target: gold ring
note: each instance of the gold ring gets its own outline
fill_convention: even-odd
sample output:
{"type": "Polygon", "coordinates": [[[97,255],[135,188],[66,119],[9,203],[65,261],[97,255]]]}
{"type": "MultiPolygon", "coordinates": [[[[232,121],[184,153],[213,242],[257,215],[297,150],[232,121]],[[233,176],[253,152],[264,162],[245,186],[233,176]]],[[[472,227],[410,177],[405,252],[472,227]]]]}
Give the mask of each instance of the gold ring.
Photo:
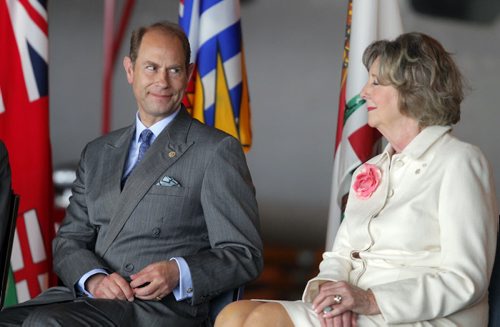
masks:
{"type": "Polygon", "coordinates": [[[162,299],[162,297],[158,296],[156,298],[157,301],[161,301],[162,299]]]}

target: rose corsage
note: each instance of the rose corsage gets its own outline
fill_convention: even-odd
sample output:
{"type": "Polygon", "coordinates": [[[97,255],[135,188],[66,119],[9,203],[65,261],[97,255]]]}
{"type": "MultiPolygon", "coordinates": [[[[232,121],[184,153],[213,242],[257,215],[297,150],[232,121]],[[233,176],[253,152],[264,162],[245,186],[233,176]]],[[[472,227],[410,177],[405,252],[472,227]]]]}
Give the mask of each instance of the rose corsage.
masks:
{"type": "Polygon", "coordinates": [[[360,199],[365,200],[371,197],[378,187],[380,183],[382,173],[376,165],[365,163],[361,168],[360,172],[357,174],[356,179],[353,185],[353,189],[356,195],[360,199]]]}

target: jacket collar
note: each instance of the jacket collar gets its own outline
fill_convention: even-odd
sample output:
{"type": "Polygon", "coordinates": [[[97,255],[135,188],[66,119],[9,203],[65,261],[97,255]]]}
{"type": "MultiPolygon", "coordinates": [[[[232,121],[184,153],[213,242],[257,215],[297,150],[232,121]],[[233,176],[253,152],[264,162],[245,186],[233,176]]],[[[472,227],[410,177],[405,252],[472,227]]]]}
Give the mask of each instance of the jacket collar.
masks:
{"type": "MultiPolygon", "coordinates": [[[[402,154],[411,158],[416,159],[420,158],[431,146],[445,134],[451,131],[452,127],[450,126],[428,126],[421,131],[404,149],[401,153],[402,154]]],[[[390,143],[385,148],[383,152],[383,157],[387,156],[390,158],[395,152],[390,143]]]]}

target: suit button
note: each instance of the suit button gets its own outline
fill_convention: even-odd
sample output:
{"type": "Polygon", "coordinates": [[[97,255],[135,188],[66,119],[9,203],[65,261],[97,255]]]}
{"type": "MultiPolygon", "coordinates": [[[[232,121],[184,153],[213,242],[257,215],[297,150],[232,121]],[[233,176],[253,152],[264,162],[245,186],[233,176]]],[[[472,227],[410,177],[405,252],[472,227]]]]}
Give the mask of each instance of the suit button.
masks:
{"type": "Polygon", "coordinates": [[[130,263],[129,263],[127,264],[126,264],[124,268],[126,270],[124,271],[130,272],[134,270],[134,265],[130,263]]]}
{"type": "Polygon", "coordinates": [[[354,251],[352,252],[351,253],[351,257],[356,259],[360,259],[360,256],[358,251],[354,251]]]}
{"type": "Polygon", "coordinates": [[[160,228],[153,228],[152,231],[153,236],[155,237],[159,237],[161,230],[160,228]]]}

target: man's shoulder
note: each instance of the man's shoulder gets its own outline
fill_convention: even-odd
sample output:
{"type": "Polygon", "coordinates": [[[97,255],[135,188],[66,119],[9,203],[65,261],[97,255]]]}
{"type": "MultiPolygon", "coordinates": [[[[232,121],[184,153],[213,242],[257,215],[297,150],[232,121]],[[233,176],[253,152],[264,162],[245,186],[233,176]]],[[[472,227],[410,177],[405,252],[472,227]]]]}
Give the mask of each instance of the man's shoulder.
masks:
{"type": "Polygon", "coordinates": [[[212,126],[207,125],[194,118],[190,129],[190,136],[195,139],[199,141],[203,141],[211,143],[217,143],[227,138],[235,139],[233,136],[223,131],[212,126]]]}
{"type": "Polygon", "coordinates": [[[132,131],[133,130],[131,125],[110,132],[104,135],[98,137],[89,142],[88,146],[99,146],[103,144],[109,143],[110,144],[115,144],[121,140],[125,137],[127,137],[132,131]]]}

